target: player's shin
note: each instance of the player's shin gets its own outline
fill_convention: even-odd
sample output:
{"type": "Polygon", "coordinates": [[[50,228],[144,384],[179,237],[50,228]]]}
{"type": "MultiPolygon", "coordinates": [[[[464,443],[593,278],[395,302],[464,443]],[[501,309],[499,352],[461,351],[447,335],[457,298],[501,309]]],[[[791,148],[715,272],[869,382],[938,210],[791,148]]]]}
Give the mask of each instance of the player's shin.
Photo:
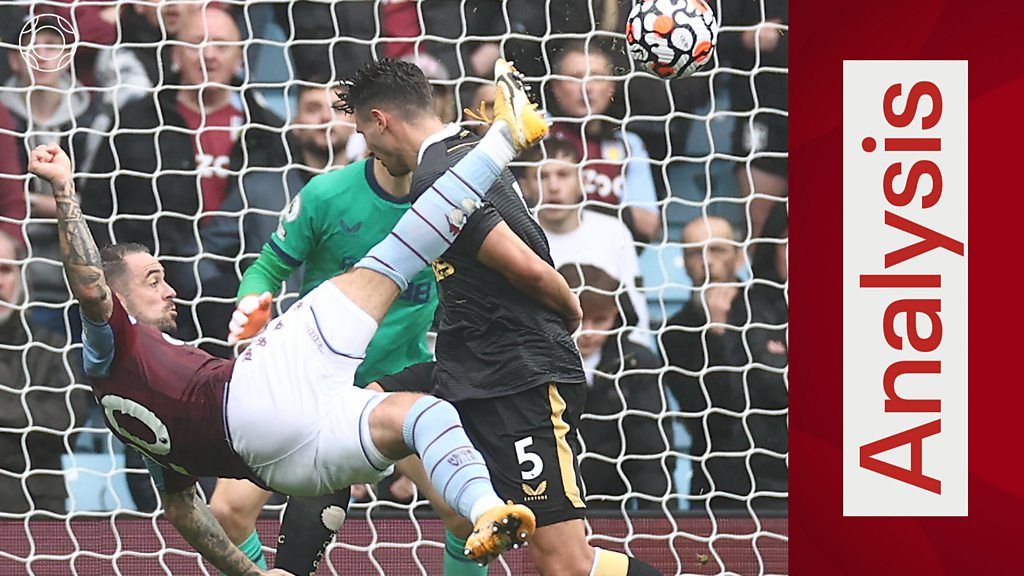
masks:
{"type": "Polygon", "coordinates": [[[405,444],[419,455],[422,460],[430,481],[449,505],[463,516],[475,522],[483,512],[503,504],[491,485],[490,476],[482,456],[473,446],[463,430],[457,411],[450,403],[431,396],[424,396],[416,401],[410,408],[405,418],[402,431],[405,444]]]}
{"type": "Polygon", "coordinates": [[[503,122],[496,122],[480,144],[434,182],[432,186],[422,193],[386,238],[376,245],[355,266],[374,270],[390,278],[404,291],[411,278],[447,250],[461,230],[467,218],[478,206],[487,190],[496,182],[505,166],[511,161],[515,154],[507,124],[503,122]]]}
{"type": "Polygon", "coordinates": [[[315,573],[327,547],[345,520],[347,507],[350,499],[350,487],[338,492],[314,497],[291,497],[285,510],[281,526],[275,563],[275,567],[297,575],[315,573]]]}
{"type": "Polygon", "coordinates": [[[267,563],[262,548],[262,543],[257,532],[253,531],[251,535],[244,541],[237,546],[245,555],[245,556],[261,569],[267,569],[267,563]]]}

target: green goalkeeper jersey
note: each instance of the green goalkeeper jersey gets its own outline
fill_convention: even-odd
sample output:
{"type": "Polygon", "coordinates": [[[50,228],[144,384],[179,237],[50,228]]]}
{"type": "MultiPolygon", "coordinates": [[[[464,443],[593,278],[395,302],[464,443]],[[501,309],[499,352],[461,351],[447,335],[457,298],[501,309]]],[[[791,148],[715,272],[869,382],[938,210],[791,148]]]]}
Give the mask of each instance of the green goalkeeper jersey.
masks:
{"type": "MultiPolygon", "coordinates": [[[[385,192],[374,176],[372,160],[363,160],[311,179],[283,212],[279,227],[264,246],[258,259],[245,271],[237,296],[267,292],[277,293],[283,281],[300,265],[306,265],[300,291],[303,296],[324,281],[349,269],[390,232],[398,220],[411,206],[409,199],[395,197],[385,192]]],[[[428,266],[416,275],[383,319],[367,350],[365,360],[356,372],[356,386],[363,387],[384,375],[396,373],[412,364],[430,360],[432,356],[426,344],[426,334],[432,323],[437,303],[435,282],[432,270],[428,266]]]]}

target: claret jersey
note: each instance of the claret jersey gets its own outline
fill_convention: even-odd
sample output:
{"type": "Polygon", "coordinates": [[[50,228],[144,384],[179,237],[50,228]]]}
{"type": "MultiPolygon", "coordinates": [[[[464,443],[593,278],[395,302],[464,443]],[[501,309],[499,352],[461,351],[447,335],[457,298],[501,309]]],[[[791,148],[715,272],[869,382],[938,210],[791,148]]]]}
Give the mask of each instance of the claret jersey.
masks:
{"type": "Polygon", "coordinates": [[[86,319],[83,324],[86,372],[91,377],[93,393],[102,408],[107,425],[117,437],[160,465],[160,470],[151,468],[158,486],[170,493],[192,486],[198,476],[251,478],[251,472],[232,449],[224,417],[225,400],[235,361],[217,358],[148,326],[136,323],[126,312],[118,298],[114,296],[113,313],[105,325],[92,324],[86,319]]]}

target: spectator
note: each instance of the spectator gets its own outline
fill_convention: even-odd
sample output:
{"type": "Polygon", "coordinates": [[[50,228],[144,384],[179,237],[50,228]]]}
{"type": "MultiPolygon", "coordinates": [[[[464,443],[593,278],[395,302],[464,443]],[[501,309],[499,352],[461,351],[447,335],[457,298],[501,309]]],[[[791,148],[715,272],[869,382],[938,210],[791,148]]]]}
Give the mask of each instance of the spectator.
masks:
{"type": "MultiPolygon", "coordinates": [[[[233,179],[227,197],[219,209],[224,215],[211,217],[200,233],[204,257],[198,265],[205,295],[229,299],[226,303],[208,302],[200,305],[200,319],[204,335],[226,340],[226,329],[234,308],[233,299],[236,294],[241,274],[258,255],[263,245],[279,224],[279,216],[289,202],[309,179],[328,170],[345,165],[363,156],[366,144],[354,130],[354,123],[349,116],[333,109],[333,90],[324,84],[301,84],[299,88],[298,97],[292,132],[297,148],[294,159],[299,165],[289,169],[283,175],[276,171],[250,171],[240,178],[233,179]]],[[[209,352],[225,355],[231,353],[227,348],[208,345],[209,352]]]]}
{"type": "Polygon", "coordinates": [[[641,508],[660,508],[671,490],[671,476],[674,463],[666,454],[671,448],[673,439],[668,421],[660,418],[666,411],[666,404],[660,388],[656,371],[658,362],[649,350],[622,337],[619,307],[615,294],[619,292],[622,283],[603,270],[588,264],[571,263],[558,268],[571,287],[580,290],[580,302],[583,310],[582,331],[577,340],[588,385],[588,392],[579,431],[587,454],[580,460],[580,471],[585,483],[589,508],[619,508],[622,497],[633,497],[641,508]]]}
{"type": "MultiPolygon", "coordinates": [[[[740,419],[708,410],[717,409],[742,411],[744,407],[743,382],[734,372],[721,369],[736,366],[727,336],[739,334],[743,324],[731,323],[747,313],[736,273],[742,261],[742,252],[734,237],[734,231],[727,220],[717,217],[692,220],[683,230],[684,265],[697,293],[668,321],[661,336],[663,349],[669,363],[684,372],[670,371],[666,374],[666,382],[686,415],[682,421],[691,438],[690,452],[694,459],[690,490],[692,496],[705,498],[713,491],[745,496],[751,490],[742,451],[750,449],[740,419]],[[731,452],[738,452],[734,455],[708,457],[709,453],[731,452]]],[[[745,508],[746,502],[726,497],[718,497],[709,503],[710,509],[745,508]]]]}
{"type": "MultiPolygon", "coordinates": [[[[133,100],[151,94],[153,86],[160,80],[161,54],[168,54],[170,50],[164,50],[158,22],[153,23],[138,14],[145,10],[156,14],[157,10],[148,3],[140,3],[127,6],[115,6],[108,8],[112,17],[120,20],[124,44],[149,43],[149,45],[137,45],[126,47],[113,43],[97,50],[93,67],[93,79],[96,86],[104,88],[102,97],[108,105],[121,107],[133,100]]],[[[167,12],[180,10],[177,4],[165,4],[167,12]]],[[[174,39],[170,32],[167,39],[174,39]]],[[[108,127],[113,119],[108,118],[108,127]]]]}
{"type": "Polygon", "coordinates": [[[201,9],[201,4],[193,2],[166,2],[162,0],[143,0],[123,7],[120,13],[121,27],[123,42],[133,44],[132,48],[121,48],[120,51],[130,50],[144,67],[150,86],[161,86],[171,83],[172,72],[174,65],[172,54],[174,46],[163,41],[177,39],[183,24],[201,9]]]}
{"type": "MultiPolygon", "coordinates": [[[[734,135],[734,149],[750,160],[740,166],[737,174],[740,193],[747,197],[753,193],[784,198],[788,193],[788,159],[777,155],[788,151],[788,33],[770,24],[788,24],[788,2],[781,0],[768,0],[758,3],[741,0],[722,0],[720,21],[729,26],[744,28],[722,32],[718,44],[719,56],[729,67],[744,72],[729,76],[733,109],[750,116],[737,118],[734,135]],[[763,153],[773,153],[777,156],[764,157],[763,153]]],[[[765,220],[774,205],[773,199],[757,198],[750,202],[750,237],[758,237],[765,220]]]]}
{"type": "Polygon", "coordinates": [[[0,428],[8,430],[0,434],[0,512],[18,514],[34,511],[46,511],[64,515],[66,493],[60,457],[67,452],[64,437],[84,420],[90,397],[86,390],[70,388],[78,379],[69,371],[61,352],[49,351],[47,347],[59,349],[64,346],[63,338],[43,328],[26,329],[27,324],[18,308],[24,301],[20,261],[25,257],[20,245],[6,233],[0,231],[0,428]],[[31,432],[24,431],[27,427],[42,428],[31,432]]]}
{"type": "MultiPolygon", "coordinates": [[[[730,312],[729,325],[749,326],[744,332],[729,332],[726,337],[726,352],[730,366],[748,366],[743,376],[750,410],[776,411],[774,414],[748,414],[744,420],[755,447],[773,452],[776,456],[755,452],[750,457],[750,467],[755,479],[755,492],[788,492],[788,468],[785,458],[788,453],[788,390],[785,373],[788,363],[788,306],[785,286],[788,279],[787,247],[788,227],[787,204],[776,201],[763,226],[762,237],[765,241],[755,244],[752,257],[753,282],[747,290],[749,316],[745,307],[735,305],[730,312]]],[[[764,497],[754,501],[755,510],[786,509],[786,497],[764,497]]]]}
{"type": "Polygon", "coordinates": [[[561,78],[551,81],[552,103],[560,119],[552,126],[552,134],[557,138],[565,139],[576,146],[583,158],[583,188],[589,201],[609,212],[619,214],[639,242],[653,241],[660,236],[661,218],[648,154],[642,139],[607,117],[617,90],[616,82],[609,77],[613,74],[611,56],[596,44],[570,44],[564,48],[553,69],[561,78]]]}
{"type": "Polygon", "coordinates": [[[413,53],[417,47],[414,38],[421,35],[418,3],[407,0],[395,0],[388,2],[328,2],[300,1],[275,4],[275,19],[286,35],[295,40],[289,47],[289,59],[294,67],[296,79],[308,81],[326,74],[336,78],[347,77],[361,64],[374,56],[399,58],[413,53]],[[372,42],[380,38],[389,39],[383,42],[372,42]]]}
{"type": "Polygon", "coordinates": [[[14,122],[8,110],[0,103],[0,231],[5,233],[17,240],[19,244],[24,245],[24,240],[22,232],[22,223],[26,215],[26,202],[21,177],[24,173],[19,158],[20,152],[18,142],[14,135],[14,122]]]}
{"type": "Polygon", "coordinates": [[[548,239],[552,259],[556,268],[570,262],[592,265],[622,279],[628,299],[623,315],[624,325],[640,329],[629,331],[630,339],[642,345],[650,346],[650,323],[647,302],[638,291],[639,265],[631,234],[622,222],[616,218],[582,208],[583,199],[579,167],[580,156],[578,150],[566,141],[549,139],[544,143],[548,159],[539,165],[527,165],[522,178],[528,188],[534,187],[539,179],[540,200],[538,220],[548,239]]]}
{"type": "Polygon", "coordinates": [[[314,84],[299,84],[295,118],[292,119],[292,133],[299,148],[298,162],[308,169],[306,180],[317,174],[332,168],[344,166],[364,156],[365,144],[360,136],[353,138],[355,131],[354,120],[342,112],[335,110],[333,106],[335,98],[332,88],[320,82],[314,84]]]}
{"type": "MultiPolygon", "coordinates": [[[[478,36],[483,35],[503,37],[500,48],[506,59],[514,60],[518,69],[529,77],[539,77],[550,73],[545,55],[553,35],[571,34],[578,35],[604,31],[620,32],[624,29],[625,19],[634,0],[562,0],[555,2],[539,2],[535,0],[507,0],[503,2],[481,2],[465,3],[466,9],[458,18],[431,18],[432,14],[425,9],[424,14],[428,32],[447,38],[458,38],[464,25],[468,35],[478,36]],[[507,37],[511,33],[517,37],[507,37]]],[[[493,62],[497,58],[499,45],[495,42],[485,42],[482,53],[477,43],[465,43],[462,55],[468,73],[485,78],[489,77],[493,62]]],[[[456,63],[450,63],[435,50],[451,69],[456,69],[456,63]]],[[[447,2],[432,2],[423,5],[442,5],[447,2]]],[[[459,0],[447,0],[449,4],[459,5],[459,0]]]]}
{"type": "MultiPolygon", "coordinates": [[[[181,298],[192,301],[198,294],[197,274],[192,261],[204,248],[199,245],[202,231],[214,221],[207,215],[220,209],[238,178],[253,173],[272,173],[278,191],[282,190],[291,155],[282,128],[283,122],[270,111],[255,92],[232,87],[242,64],[242,48],[235,43],[242,37],[233,17],[223,10],[210,7],[189,15],[182,23],[178,43],[173,46],[172,58],[180,76],[180,86],[159,88],[156,97],[136,100],[121,110],[115,136],[98,153],[93,177],[83,189],[83,210],[106,221],[92,229],[99,243],[137,242],[153,250],[160,258],[175,257],[164,265],[181,298]],[[208,42],[200,51],[198,44],[208,42]]],[[[179,314],[179,337],[195,338],[198,329],[189,314],[179,314]]],[[[287,195],[281,191],[280,203],[287,202],[287,195]]]]}
{"type": "MultiPolygon", "coordinates": [[[[7,50],[7,62],[14,74],[0,90],[0,104],[9,111],[16,139],[18,174],[26,174],[29,150],[40,144],[57,143],[69,151],[77,167],[89,164],[95,140],[89,140],[86,130],[97,125],[102,105],[73,78],[70,66],[58,67],[63,39],[53,28],[42,27],[34,34],[37,67],[29,66],[19,50],[7,50]]],[[[59,259],[59,247],[55,224],[39,222],[56,216],[56,204],[51,194],[40,187],[49,185],[38,179],[31,179],[27,205],[30,222],[25,226],[33,261],[28,267],[29,287],[28,299],[34,303],[65,304],[70,300],[59,259]],[[53,260],[52,265],[40,259],[53,260]]],[[[65,333],[64,311],[55,307],[34,309],[31,315],[34,324],[45,326],[54,332],[65,333]]]]}
{"type": "Polygon", "coordinates": [[[55,18],[59,16],[72,24],[74,31],[67,41],[77,41],[81,43],[74,54],[75,79],[87,85],[93,85],[93,65],[96,54],[95,45],[109,46],[117,40],[117,10],[114,0],[99,0],[91,2],[79,2],[75,0],[51,0],[47,2],[22,1],[0,3],[0,35],[16,46],[23,39],[19,38],[22,28],[30,18],[41,17],[35,27],[38,31],[50,27],[55,30],[60,27],[55,18]]]}

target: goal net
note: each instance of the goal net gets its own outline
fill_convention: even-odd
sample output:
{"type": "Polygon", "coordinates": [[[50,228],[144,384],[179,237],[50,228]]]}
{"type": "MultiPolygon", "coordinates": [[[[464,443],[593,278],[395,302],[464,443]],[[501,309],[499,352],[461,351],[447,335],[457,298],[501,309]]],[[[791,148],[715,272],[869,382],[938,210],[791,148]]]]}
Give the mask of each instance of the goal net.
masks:
{"type": "MultiPolygon", "coordinates": [[[[553,122],[558,139],[577,147],[580,157],[566,157],[549,143],[512,163],[525,197],[550,235],[557,207],[548,169],[570,162],[582,197],[568,203],[600,218],[602,226],[552,257],[587,278],[586,264],[602,268],[617,280],[618,320],[600,351],[586,359],[592,401],[583,417],[588,538],[594,546],[631,553],[667,574],[782,574],[788,572],[787,148],[788,12],[783,0],[708,0],[721,25],[715,57],[691,78],[666,82],[634,69],[625,54],[624,22],[634,0],[375,0],[181,0],[43,0],[0,5],[0,328],[0,574],[216,574],[161,516],[155,492],[138,458],[107,431],[81,371],[80,319],[60,269],[55,208],[44,185],[26,175],[26,152],[39,143],[59,142],[73,158],[84,211],[98,241],[141,241],[161,259],[178,294],[178,336],[226,356],[226,327],[241,274],[255,259],[289,200],[309,177],[366,154],[360,138],[322,109],[332,84],[374,56],[412,59],[425,69],[444,120],[475,125],[462,111],[488,99],[488,77],[499,53],[515,61],[553,122]],[[593,247],[618,236],[626,239],[614,255],[593,247]],[[224,11],[232,25],[212,21],[212,11],[224,11]],[[321,97],[301,106],[308,87],[321,97]],[[647,423],[653,437],[632,438],[647,423]],[[199,21],[199,40],[185,37],[199,21]],[[199,86],[189,102],[178,94],[199,86]]],[[[328,550],[319,574],[440,574],[445,530],[424,499],[402,500],[397,489],[370,487],[328,550]]],[[[276,498],[265,509],[257,528],[271,558],[284,503],[276,498]]],[[[493,564],[489,574],[534,574],[527,553],[519,549],[493,564]]],[[[285,309],[297,297],[298,283],[289,283],[278,305],[285,309]]],[[[524,494],[539,498],[543,489],[524,480],[524,494]]]]}

